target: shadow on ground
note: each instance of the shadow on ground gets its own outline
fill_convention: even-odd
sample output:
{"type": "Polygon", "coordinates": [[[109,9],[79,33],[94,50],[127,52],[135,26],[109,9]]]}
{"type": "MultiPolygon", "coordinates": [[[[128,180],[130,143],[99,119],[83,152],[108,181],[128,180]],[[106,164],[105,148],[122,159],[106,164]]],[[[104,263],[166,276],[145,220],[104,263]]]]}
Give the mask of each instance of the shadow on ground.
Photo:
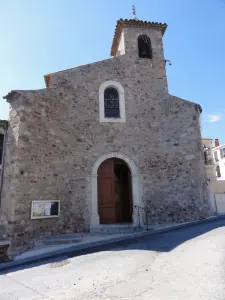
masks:
{"type": "Polygon", "coordinates": [[[136,242],[122,247],[111,249],[115,251],[129,248],[129,250],[145,250],[163,252],[169,252],[176,248],[176,247],[189,240],[196,238],[218,228],[223,227],[225,228],[225,220],[219,220],[221,221],[216,221],[209,223],[202,224],[184,228],[174,230],[170,232],[158,234],[153,236],[137,239],[136,242]]]}
{"type": "Polygon", "coordinates": [[[18,267],[13,267],[4,271],[0,271],[0,275],[9,273],[30,268],[36,267],[43,264],[51,264],[55,263],[63,265],[63,261],[67,260],[69,258],[84,255],[90,254],[95,252],[108,251],[137,250],[150,251],[167,252],[171,251],[183,243],[187,241],[205,234],[211,231],[221,227],[225,227],[225,219],[216,221],[210,222],[198,225],[193,225],[189,227],[184,228],[180,228],[166,233],[161,233],[151,234],[147,236],[126,241],[115,242],[115,243],[109,245],[99,246],[94,247],[89,249],[77,251],[72,251],[66,255],[55,256],[50,259],[46,259],[40,260],[34,263],[27,263],[18,267]]]}

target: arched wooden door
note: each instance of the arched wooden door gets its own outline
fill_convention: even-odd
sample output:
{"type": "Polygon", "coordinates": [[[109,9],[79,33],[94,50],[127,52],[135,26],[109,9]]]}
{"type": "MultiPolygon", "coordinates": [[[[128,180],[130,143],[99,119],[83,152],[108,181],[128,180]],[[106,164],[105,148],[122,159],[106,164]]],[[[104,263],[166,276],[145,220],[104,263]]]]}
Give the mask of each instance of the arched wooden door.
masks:
{"type": "Polygon", "coordinates": [[[100,166],[98,170],[98,210],[101,224],[119,223],[128,222],[132,222],[132,207],[131,176],[130,171],[127,165],[120,159],[112,158],[103,162],[100,166]]]}

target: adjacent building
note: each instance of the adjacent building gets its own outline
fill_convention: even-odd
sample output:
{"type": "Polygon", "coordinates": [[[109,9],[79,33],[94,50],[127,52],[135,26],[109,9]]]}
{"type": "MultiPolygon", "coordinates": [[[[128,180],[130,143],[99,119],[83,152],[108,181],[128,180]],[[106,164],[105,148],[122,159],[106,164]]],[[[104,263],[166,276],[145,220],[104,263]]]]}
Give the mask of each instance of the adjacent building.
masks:
{"type": "Polygon", "coordinates": [[[216,147],[212,148],[212,153],[216,167],[217,177],[221,179],[225,180],[225,144],[221,145],[219,145],[219,141],[217,138],[215,141],[215,146],[216,147]]]}
{"type": "Polygon", "coordinates": [[[214,140],[209,138],[202,138],[202,142],[204,151],[205,163],[206,170],[208,183],[208,196],[210,205],[213,212],[215,214],[225,213],[225,180],[224,157],[225,145],[219,146],[219,140],[217,139],[214,140]]]}
{"type": "Polygon", "coordinates": [[[212,151],[213,147],[213,139],[209,138],[203,138],[202,136],[202,141],[204,154],[204,158],[206,170],[207,176],[208,179],[217,178],[216,167],[216,163],[214,159],[212,151]]]}

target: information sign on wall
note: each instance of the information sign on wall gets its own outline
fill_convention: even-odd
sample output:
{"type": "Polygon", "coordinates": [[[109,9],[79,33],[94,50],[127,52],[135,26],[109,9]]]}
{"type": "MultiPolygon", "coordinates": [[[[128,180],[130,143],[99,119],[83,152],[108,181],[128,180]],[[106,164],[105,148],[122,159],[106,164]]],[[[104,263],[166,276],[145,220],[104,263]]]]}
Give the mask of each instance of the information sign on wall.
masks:
{"type": "Polygon", "coordinates": [[[41,201],[32,201],[31,214],[31,219],[48,218],[58,217],[60,213],[60,201],[58,200],[54,200],[46,201],[48,200],[45,200],[41,201]]]}

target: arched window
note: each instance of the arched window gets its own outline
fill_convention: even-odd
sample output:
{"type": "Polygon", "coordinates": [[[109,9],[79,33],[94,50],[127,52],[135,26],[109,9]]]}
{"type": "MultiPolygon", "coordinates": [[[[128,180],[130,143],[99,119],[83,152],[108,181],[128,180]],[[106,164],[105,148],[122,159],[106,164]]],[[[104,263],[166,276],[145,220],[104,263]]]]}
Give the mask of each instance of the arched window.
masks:
{"type": "Polygon", "coordinates": [[[113,122],[122,123],[126,122],[125,105],[125,101],[124,88],[119,82],[110,80],[102,83],[99,88],[99,118],[100,122],[113,122]]]}
{"type": "Polygon", "coordinates": [[[150,38],[146,35],[140,35],[138,38],[138,45],[139,57],[142,58],[150,58],[151,60],[152,56],[152,53],[151,42],[150,38]]]}
{"type": "Polygon", "coordinates": [[[105,118],[120,118],[119,95],[118,91],[114,88],[112,87],[108,87],[110,88],[106,88],[104,92],[104,108],[105,118]]]}

